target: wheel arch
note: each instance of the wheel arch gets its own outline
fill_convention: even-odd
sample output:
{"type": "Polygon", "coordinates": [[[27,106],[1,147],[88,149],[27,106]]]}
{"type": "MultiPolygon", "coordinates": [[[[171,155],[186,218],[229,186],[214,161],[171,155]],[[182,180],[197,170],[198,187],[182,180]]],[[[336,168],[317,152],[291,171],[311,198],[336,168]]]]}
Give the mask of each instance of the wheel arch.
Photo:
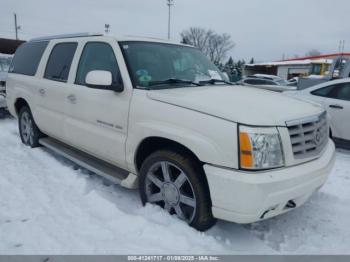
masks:
{"type": "Polygon", "coordinates": [[[151,136],[153,137],[148,137],[142,140],[137,147],[134,159],[135,166],[137,171],[139,171],[144,160],[151,154],[156,151],[164,149],[173,150],[179,153],[185,154],[189,156],[199,163],[201,167],[203,163],[197,156],[193,151],[184,145],[176,141],[167,138],[156,136],[151,136]]]}
{"type": "Polygon", "coordinates": [[[29,104],[24,98],[21,97],[17,98],[14,104],[15,112],[18,117],[20,111],[23,106],[28,106],[26,107],[30,108],[29,104]]]}

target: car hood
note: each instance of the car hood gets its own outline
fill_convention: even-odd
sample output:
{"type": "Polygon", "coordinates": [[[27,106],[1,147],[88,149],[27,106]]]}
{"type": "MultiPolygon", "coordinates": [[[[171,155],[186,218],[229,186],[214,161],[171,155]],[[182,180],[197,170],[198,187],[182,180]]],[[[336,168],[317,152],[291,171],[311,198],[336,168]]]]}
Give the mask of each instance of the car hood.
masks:
{"type": "Polygon", "coordinates": [[[185,108],[230,121],[252,125],[265,126],[285,126],[286,121],[294,120],[308,116],[321,113],[323,109],[316,105],[301,101],[275,92],[243,86],[215,85],[217,86],[207,86],[195,87],[177,88],[158,90],[152,90],[148,91],[147,95],[150,99],[169,104],[185,108]]]}

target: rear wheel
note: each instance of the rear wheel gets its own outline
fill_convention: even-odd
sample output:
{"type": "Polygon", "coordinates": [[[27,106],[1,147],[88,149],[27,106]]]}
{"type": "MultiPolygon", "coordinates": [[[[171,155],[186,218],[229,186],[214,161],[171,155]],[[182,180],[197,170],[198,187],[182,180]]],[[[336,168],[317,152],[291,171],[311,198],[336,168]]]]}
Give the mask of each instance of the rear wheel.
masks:
{"type": "Polygon", "coordinates": [[[206,230],[212,226],[215,222],[211,212],[211,204],[208,187],[204,180],[203,171],[196,161],[190,157],[181,155],[175,152],[167,151],[158,151],[150,155],[143,163],[140,172],[140,193],[143,204],[148,202],[159,205],[170,213],[185,221],[191,226],[202,231],[206,230]]]}
{"type": "Polygon", "coordinates": [[[28,106],[24,106],[20,109],[19,116],[19,130],[22,143],[29,146],[33,148],[40,146],[39,143],[39,139],[44,136],[43,135],[36,125],[33,118],[32,114],[28,106]]]}

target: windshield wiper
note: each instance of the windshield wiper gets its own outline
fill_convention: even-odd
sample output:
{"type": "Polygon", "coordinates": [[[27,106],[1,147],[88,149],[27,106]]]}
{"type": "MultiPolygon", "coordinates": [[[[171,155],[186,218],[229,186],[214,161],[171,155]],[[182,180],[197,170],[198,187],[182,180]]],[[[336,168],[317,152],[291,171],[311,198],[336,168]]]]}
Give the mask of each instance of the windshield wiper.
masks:
{"type": "Polygon", "coordinates": [[[209,80],[199,81],[198,83],[202,85],[209,84],[215,85],[213,84],[217,83],[224,83],[230,85],[234,85],[233,83],[225,80],[215,79],[211,79],[209,80]]]}
{"type": "Polygon", "coordinates": [[[174,78],[169,78],[169,79],[158,81],[152,81],[148,82],[148,86],[153,86],[167,84],[189,84],[197,86],[201,86],[202,84],[189,80],[186,80],[174,78]]]}

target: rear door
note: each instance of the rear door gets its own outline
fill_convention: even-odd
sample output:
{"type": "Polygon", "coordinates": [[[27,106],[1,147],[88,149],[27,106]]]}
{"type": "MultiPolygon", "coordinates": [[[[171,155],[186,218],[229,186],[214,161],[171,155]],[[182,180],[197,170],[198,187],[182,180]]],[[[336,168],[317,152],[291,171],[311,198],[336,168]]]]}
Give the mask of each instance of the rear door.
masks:
{"type": "Polygon", "coordinates": [[[125,144],[127,135],[128,113],[132,90],[124,84],[124,91],[119,93],[116,92],[111,89],[100,89],[88,87],[85,82],[86,75],[91,71],[96,70],[102,70],[112,72],[112,84],[123,82],[120,71],[120,64],[122,65],[125,72],[127,71],[124,63],[118,63],[117,61],[123,61],[122,54],[116,41],[106,38],[100,41],[85,41],[80,57],[77,61],[75,78],[69,89],[68,98],[67,118],[65,122],[65,133],[70,143],[79,149],[118,166],[125,167],[125,144]]]}
{"type": "Polygon", "coordinates": [[[37,107],[36,109],[38,126],[45,133],[60,140],[65,140],[64,130],[63,130],[67,100],[68,86],[67,82],[73,58],[75,54],[78,44],[77,42],[57,42],[55,43],[51,43],[52,48],[49,53],[46,65],[43,69],[42,74],[42,78],[40,81],[37,91],[37,107]]]}

